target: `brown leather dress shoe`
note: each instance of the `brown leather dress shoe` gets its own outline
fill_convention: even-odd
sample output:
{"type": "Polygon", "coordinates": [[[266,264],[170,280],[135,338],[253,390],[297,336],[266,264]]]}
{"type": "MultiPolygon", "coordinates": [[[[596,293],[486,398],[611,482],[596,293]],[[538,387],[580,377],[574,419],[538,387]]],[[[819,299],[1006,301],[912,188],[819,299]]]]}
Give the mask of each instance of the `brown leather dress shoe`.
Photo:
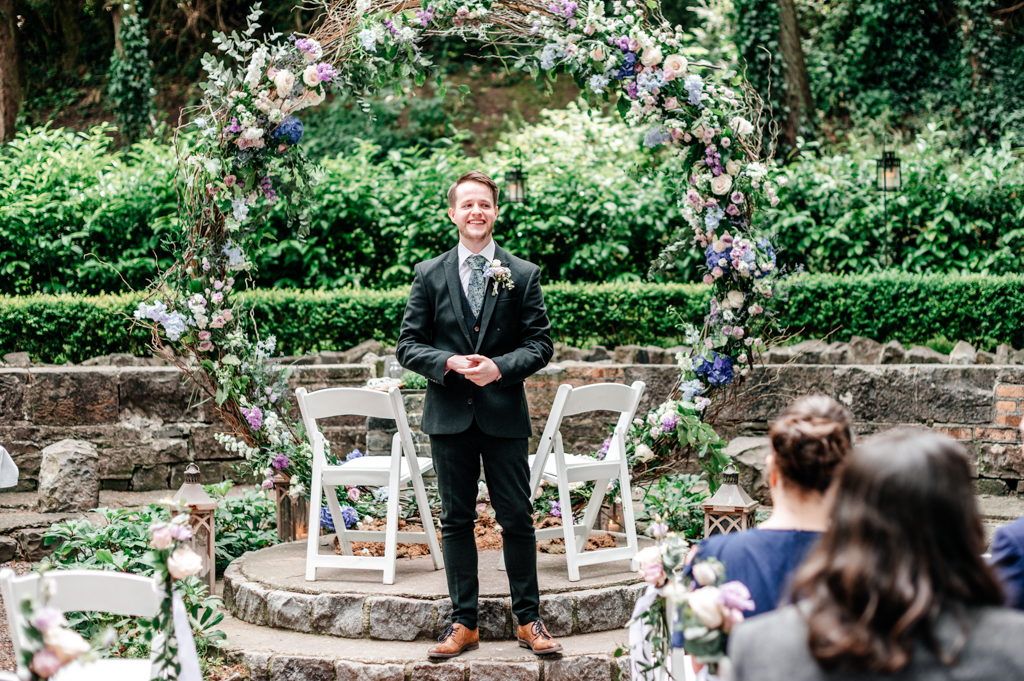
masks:
{"type": "Polygon", "coordinates": [[[517,637],[520,646],[531,649],[536,655],[544,655],[562,652],[562,646],[549,635],[541,619],[528,624],[517,626],[517,637]]]}
{"type": "Polygon", "coordinates": [[[455,623],[449,626],[439,638],[439,644],[432,647],[428,650],[428,658],[450,658],[455,657],[467,650],[477,649],[479,645],[479,636],[478,629],[469,629],[463,625],[455,623]]]}

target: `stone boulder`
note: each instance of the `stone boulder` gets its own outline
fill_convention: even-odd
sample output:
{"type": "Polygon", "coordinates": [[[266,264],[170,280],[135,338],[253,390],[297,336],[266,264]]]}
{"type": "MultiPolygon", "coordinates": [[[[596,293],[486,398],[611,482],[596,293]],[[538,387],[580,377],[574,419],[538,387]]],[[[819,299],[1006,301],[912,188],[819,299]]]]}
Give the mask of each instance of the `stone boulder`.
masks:
{"type": "Polygon", "coordinates": [[[30,355],[26,352],[17,352],[4,355],[3,360],[8,365],[19,368],[28,368],[30,365],[30,355]]]}
{"type": "Polygon", "coordinates": [[[880,360],[883,346],[875,340],[853,335],[849,343],[850,355],[850,363],[855,364],[878,364],[880,360]]]}
{"type": "Polygon", "coordinates": [[[367,363],[360,361],[369,353],[380,356],[383,351],[383,345],[380,341],[374,340],[368,340],[342,353],[343,363],[350,364],[367,363]]]}
{"type": "Polygon", "coordinates": [[[99,457],[96,447],[90,442],[66,438],[43,449],[38,481],[39,512],[70,512],[87,511],[98,507],[100,486],[99,469],[99,457]]]}
{"type": "Polygon", "coordinates": [[[880,355],[880,364],[901,364],[905,362],[906,356],[906,350],[902,344],[898,341],[892,340],[883,345],[880,355]]]}
{"type": "Polygon", "coordinates": [[[979,350],[976,355],[976,363],[980,365],[992,365],[997,364],[997,356],[995,353],[979,350]]]}
{"type": "Polygon", "coordinates": [[[746,437],[742,436],[732,439],[724,449],[724,453],[731,458],[739,476],[738,484],[754,499],[763,503],[770,503],[770,493],[764,473],[766,456],[771,450],[769,438],[765,437],[746,437]]]}
{"type": "Polygon", "coordinates": [[[584,361],[593,362],[612,359],[611,356],[605,346],[601,345],[596,345],[591,348],[591,350],[584,355],[584,361]]]}
{"type": "Polygon", "coordinates": [[[1004,343],[997,346],[995,354],[995,364],[1002,365],[1006,365],[1010,363],[1010,357],[1016,352],[1015,349],[1007,344],[1004,343]]]}
{"type": "Polygon", "coordinates": [[[926,346],[914,345],[906,354],[906,363],[915,364],[949,364],[949,357],[944,354],[926,346]]]}
{"type": "Polygon", "coordinates": [[[614,359],[617,364],[628,364],[647,363],[647,353],[645,349],[637,345],[629,344],[616,347],[614,351],[614,359]]]}
{"type": "Polygon", "coordinates": [[[956,365],[971,365],[976,364],[977,358],[977,351],[973,346],[965,341],[958,341],[949,355],[949,363],[956,365]]]}

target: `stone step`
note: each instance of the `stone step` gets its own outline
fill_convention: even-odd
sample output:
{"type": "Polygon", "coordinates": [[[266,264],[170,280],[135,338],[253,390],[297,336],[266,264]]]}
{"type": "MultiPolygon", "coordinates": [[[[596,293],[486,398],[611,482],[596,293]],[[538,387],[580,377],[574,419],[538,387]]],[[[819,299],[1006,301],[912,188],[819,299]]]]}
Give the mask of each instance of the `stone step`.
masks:
{"type": "Polygon", "coordinates": [[[628,635],[627,629],[557,638],[563,647],[563,654],[542,658],[519,646],[516,641],[482,641],[479,648],[447,661],[431,662],[425,657],[430,642],[371,641],[348,639],[255,626],[227,615],[219,626],[228,636],[223,650],[229,660],[241,662],[249,669],[251,681],[466,681],[625,681],[629,679],[628,656],[615,657],[616,649],[627,647],[628,635]]]}

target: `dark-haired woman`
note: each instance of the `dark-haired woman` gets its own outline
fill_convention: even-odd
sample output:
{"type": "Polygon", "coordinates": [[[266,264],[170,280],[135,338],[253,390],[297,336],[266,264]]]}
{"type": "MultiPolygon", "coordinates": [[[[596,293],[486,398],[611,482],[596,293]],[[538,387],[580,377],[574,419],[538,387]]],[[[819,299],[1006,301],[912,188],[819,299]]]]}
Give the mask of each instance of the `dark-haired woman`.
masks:
{"type": "Polygon", "coordinates": [[[769,434],[772,451],[766,458],[766,472],[772,500],[772,511],[769,519],[747,532],[711,536],[698,547],[690,564],[715,557],[725,565],[726,579],[740,581],[748,587],[756,608],[747,617],[773,610],[785,595],[787,585],[793,573],[817,544],[826,527],[838,472],[852,449],[851,414],[846,408],[828,396],[814,395],[796,400],[771,427],[769,434]]]}
{"type": "Polygon", "coordinates": [[[986,542],[972,491],[969,459],[959,443],[934,433],[902,431],[874,438],[855,454],[844,468],[828,529],[821,542],[794,579],[793,596],[796,604],[740,625],[731,635],[729,652],[734,666],[734,681],[812,681],[832,679],[969,680],[1024,679],[1024,614],[1000,607],[1004,599],[999,583],[982,558],[986,542]]]}

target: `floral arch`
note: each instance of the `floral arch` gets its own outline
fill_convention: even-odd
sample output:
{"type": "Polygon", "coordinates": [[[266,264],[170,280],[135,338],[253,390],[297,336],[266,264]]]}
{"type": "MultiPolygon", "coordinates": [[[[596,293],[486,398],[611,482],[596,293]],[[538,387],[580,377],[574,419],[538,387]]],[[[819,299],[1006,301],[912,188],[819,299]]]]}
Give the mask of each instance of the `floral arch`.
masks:
{"type": "Polygon", "coordinates": [[[134,316],[152,329],[153,346],[172,345],[183,369],[205,398],[213,400],[234,435],[218,435],[219,442],[245,458],[248,469],[270,479],[277,472],[290,476],[293,497],[309,494],[310,452],[299,423],[287,415],[287,368],[272,363],[275,340],[260,338],[241,297],[260,229],[272,205],[281,201],[300,236],[308,227],[303,207],[318,173],[301,152],[302,125],[295,113],[322,102],[329,87],[365,97],[407,79],[421,85],[430,77],[442,81],[420,45],[427,36],[455,36],[507,46],[517,54],[514,66],[536,76],[561,70],[575,78],[587,103],[614,102],[626,124],[644,132],[644,145],[671,155],[670,167],[690,230],[676,235],[651,266],[659,270],[685,249],[699,248],[707,259],[704,280],[714,291],[704,327],[683,330],[691,353],[677,357],[681,376],[674,398],[635,423],[630,449],[636,478],[651,477],[685,453],[695,452],[712,479],[728,463],[710,423],[733,380],[751,366],[773,327],[772,303],[779,276],[770,234],[760,231],[758,215],[777,200],[774,168],[760,149],[761,103],[739,75],[702,62],[692,63],[679,52],[681,33],[666,22],[656,1],[591,0],[584,8],[572,0],[437,0],[425,6],[414,0],[334,0],[324,4],[316,28],[310,35],[255,39],[261,12],[256,4],[243,33],[214,37],[222,57],[204,56],[203,103],[185,112],[176,139],[181,230],[178,261],[154,285],[134,316]]]}

